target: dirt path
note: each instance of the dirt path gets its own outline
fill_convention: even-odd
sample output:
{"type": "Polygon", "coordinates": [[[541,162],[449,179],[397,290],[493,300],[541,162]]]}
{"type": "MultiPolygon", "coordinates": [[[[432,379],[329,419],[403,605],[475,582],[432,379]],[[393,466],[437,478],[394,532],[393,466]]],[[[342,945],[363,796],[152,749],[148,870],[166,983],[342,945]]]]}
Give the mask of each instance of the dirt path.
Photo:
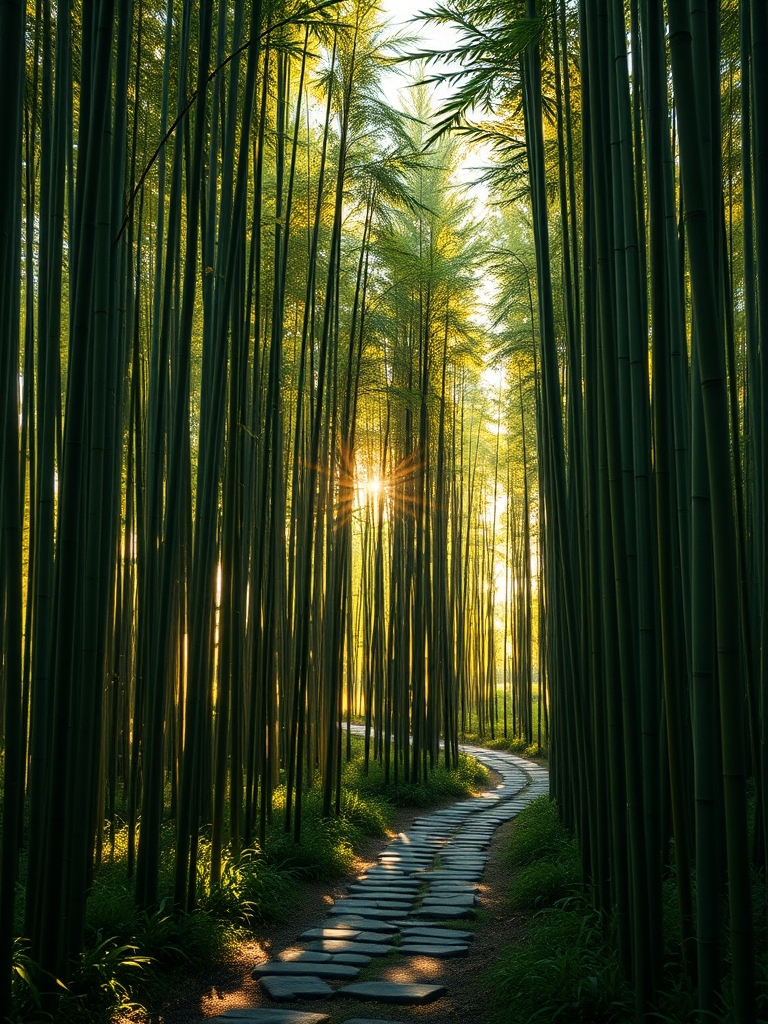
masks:
{"type": "MultiPolygon", "coordinates": [[[[475,919],[457,923],[476,935],[465,957],[443,960],[424,956],[404,957],[396,952],[374,961],[362,970],[360,980],[445,984],[448,994],[425,1006],[392,1006],[346,999],[299,1001],[288,1005],[292,1008],[327,1014],[331,1024],[340,1024],[353,1018],[447,1024],[482,1024],[487,1003],[483,990],[486,968],[497,958],[499,950],[515,938],[520,924],[509,912],[507,899],[513,871],[504,858],[513,824],[511,820],[497,827],[488,851],[488,859],[479,886],[475,919]]],[[[297,947],[300,932],[321,922],[334,901],[344,896],[350,881],[375,862],[383,849],[393,838],[371,839],[359,854],[353,874],[334,883],[305,884],[303,901],[287,923],[268,926],[257,932],[252,941],[244,944],[232,962],[204,981],[197,977],[185,979],[151,1017],[152,1024],[196,1024],[232,1009],[276,1006],[250,975],[256,965],[264,963],[289,947],[297,947]]],[[[417,807],[398,811],[391,834],[405,831],[422,812],[417,807]]],[[[492,771],[492,790],[502,777],[492,771]]],[[[531,764],[508,754],[516,763],[531,764]]],[[[430,814],[439,808],[430,807],[430,814]]]]}
{"type": "Polygon", "coordinates": [[[243,943],[230,962],[222,965],[204,979],[193,973],[174,982],[173,990],[162,1004],[152,1009],[150,1017],[152,1024],[200,1024],[201,1020],[219,1015],[232,1008],[275,1005],[263,995],[258,983],[251,976],[254,968],[279,952],[294,945],[299,934],[304,930],[313,926],[326,915],[329,905],[345,895],[348,885],[360,874],[376,862],[380,853],[397,834],[409,827],[415,817],[451,805],[453,800],[425,808],[412,807],[397,809],[390,833],[382,837],[370,837],[357,855],[353,871],[331,883],[301,883],[302,900],[287,922],[273,922],[255,930],[252,941],[243,943]]]}

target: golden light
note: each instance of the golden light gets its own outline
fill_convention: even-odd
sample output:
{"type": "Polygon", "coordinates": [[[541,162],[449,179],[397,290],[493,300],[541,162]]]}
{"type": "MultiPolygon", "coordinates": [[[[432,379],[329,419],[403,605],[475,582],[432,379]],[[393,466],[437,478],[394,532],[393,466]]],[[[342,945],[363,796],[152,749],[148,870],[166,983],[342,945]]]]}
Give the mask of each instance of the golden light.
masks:
{"type": "Polygon", "coordinates": [[[386,484],[376,472],[370,474],[366,473],[359,474],[356,481],[356,493],[355,504],[358,509],[362,509],[369,503],[376,507],[379,498],[382,494],[386,484]]]}
{"type": "Polygon", "coordinates": [[[365,490],[367,495],[372,498],[377,498],[380,493],[382,484],[380,478],[377,476],[373,476],[365,481],[365,490]]]}

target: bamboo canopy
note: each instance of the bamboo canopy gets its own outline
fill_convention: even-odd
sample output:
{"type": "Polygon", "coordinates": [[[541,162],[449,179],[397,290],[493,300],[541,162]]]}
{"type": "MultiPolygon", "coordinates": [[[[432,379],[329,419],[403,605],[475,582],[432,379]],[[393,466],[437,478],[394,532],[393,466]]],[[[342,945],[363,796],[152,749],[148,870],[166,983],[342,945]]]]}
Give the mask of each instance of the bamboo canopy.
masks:
{"type": "Polygon", "coordinates": [[[0,1017],[10,1014],[13,944],[22,935],[47,976],[64,980],[86,944],[85,910],[95,871],[125,842],[127,875],[138,907],[193,910],[202,884],[220,885],[225,857],[262,845],[279,799],[287,833],[300,843],[306,794],[317,787],[326,817],[338,815],[352,719],[365,724],[365,762],[382,761],[388,781],[424,779],[438,761],[455,765],[463,734],[549,753],[553,797],[580,846],[583,888],[613,933],[640,1020],[656,1012],[666,984],[664,892],[674,886],[681,970],[700,1020],[757,1021],[766,948],[760,906],[768,840],[768,464],[768,354],[768,6],[745,0],[443,0],[424,19],[453,29],[456,45],[435,50],[387,27],[373,0],[33,0],[0,0],[0,670],[3,805],[0,868],[0,1017]],[[483,203],[466,187],[467,146],[481,142],[483,203]],[[161,843],[174,830],[174,893],[160,892],[161,843]],[[397,70],[412,75],[407,97],[395,100],[397,70]]]}

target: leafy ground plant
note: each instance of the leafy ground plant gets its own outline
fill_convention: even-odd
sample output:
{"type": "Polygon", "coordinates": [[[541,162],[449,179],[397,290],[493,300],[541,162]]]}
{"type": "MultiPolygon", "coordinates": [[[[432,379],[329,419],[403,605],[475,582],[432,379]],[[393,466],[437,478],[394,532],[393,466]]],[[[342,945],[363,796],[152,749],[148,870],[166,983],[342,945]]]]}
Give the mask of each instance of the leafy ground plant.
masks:
{"type": "MultiPolygon", "coordinates": [[[[62,986],[56,1018],[63,1023],[104,1024],[115,1019],[140,1022],[148,1018],[142,1004],[153,1000],[186,971],[204,971],[229,959],[256,925],[286,919],[302,897],[301,882],[333,879],[351,870],[357,850],[368,836],[385,836],[394,817],[394,805],[427,805],[461,797],[488,783],[488,772],[472,759],[464,756],[450,773],[441,763],[423,784],[385,788],[383,768],[373,762],[365,775],[362,740],[354,737],[352,760],[345,766],[339,816],[323,818],[319,785],[305,791],[301,844],[294,843],[292,833],[285,830],[285,789],[279,786],[274,795],[272,818],[262,847],[257,842],[237,855],[226,855],[219,885],[210,886],[210,839],[203,833],[198,848],[198,907],[192,913],[182,914],[172,911],[175,826],[170,819],[163,824],[161,835],[160,905],[153,911],[139,911],[135,905],[132,882],[127,876],[127,829],[117,830],[114,861],[102,863],[96,871],[87,906],[88,948],[72,970],[66,991],[62,986]]],[[[19,940],[15,962],[14,994],[18,1024],[53,1019],[38,995],[39,970],[27,955],[23,940],[19,940]]]]}
{"type": "Polygon", "coordinates": [[[611,939],[610,923],[595,912],[580,893],[576,842],[559,820],[556,804],[544,795],[530,803],[516,819],[507,853],[508,860],[517,868],[510,890],[510,904],[517,913],[530,914],[522,940],[504,949],[489,975],[493,1019],[506,1024],[530,1024],[559,1020],[573,1024],[609,1024],[632,1019],[631,996],[622,975],[611,939]]]}
{"type": "Polygon", "coordinates": [[[544,861],[551,862],[566,859],[575,861],[576,851],[572,838],[560,820],[556,803],[545,794],[536,798],[516,818],[507,856],[514,866],[521,867],[544,861]]]}
{"type": "Polygon", "coordinates": [[[489,771],[477,761],[465,754],[460,754],[457,765],[448,771],[441,757],[427,777],[416,783],[403,781],[400,777],[396,782],[392,773],[388,785],[382,763],[371,761],[366,775],[363,756],[361,751],[345,766],[343,781],[346,788],[362,797],[378,797],[395,806],[404,807],[417,806],[424,807],[436,803],[460,798],[488,786],[490,779],[489,771]]]}
{"type": "Polygon", "coordinates": [[[495,1019],[506,1024],[533,1024],[558,1020],[574,1024],[607,1024],[632,1020],[631,995],[624,981],[610,942],[605,940],[603,925],[599,917],[584,901],[572,898],[563,904],[541,911],[529,920],[524,940],[505,949],[488,975],[491,984],[495,1019]]]}

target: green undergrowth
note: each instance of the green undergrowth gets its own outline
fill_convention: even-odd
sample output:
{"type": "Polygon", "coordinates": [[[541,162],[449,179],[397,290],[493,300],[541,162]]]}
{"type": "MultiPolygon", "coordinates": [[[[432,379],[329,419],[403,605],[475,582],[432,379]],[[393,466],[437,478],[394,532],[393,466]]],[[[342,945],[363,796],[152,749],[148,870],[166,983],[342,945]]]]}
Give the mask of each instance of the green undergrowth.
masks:
{"type": "MultiPolygon", "coordinates": [[[[463,756],[455,769],[447,773],[442,761],[422,784],[385,786],[383,768],[373,761],[365,774],[362,740],[353,736],[351,761],[344,766],[339,816],[324,818],[319,784],[304,792],[301,842],[297,845],[285,827],[285,787],[277,787],[263,845],[255,842],[236,857],[225,853],[221,883],[210,885],[211,846],[210,829],[202,829],[198,854],[197,908],[184,915],[172,910],[176,825],[169,819],[161,829],[160,905],[151,914],[135,907],[132,879],[127,878],[127,828],[118,829],[113,860],[105,849],[106,860],[96,870],[88,899],[86,950],[74,965],[65,991],[58,987],[59,999],[54,1015],[49,1005],[40,1005],[39,991],[50,986],[30,959],[24,939],[17,940],[14,976],[15,1022],[58,1021],[62,1024],[105,1024],[110,1021],[148,1021],[144,1005],[158,1004],[189,973],[199,973],[227,961],[260,924],[288,919],[301,900],[305,881],[330,881],[352,870],[357,852],[368,837],[387,835],[397,806],[428,806],[465,796],[488,783],[488,772],[474,760],[463,756]]],[[[20,885],[17,912],[18,931],[23,920],[24,894],[20,885]]]]}
{"type": "Polygon", "coordinates": [[[491,1019],[499,1024],[533,1024],[558,1020],[573,1024],[610,1024],[632,1019],[630,995],[615,955],[615,944],[610,923],[599,917],[580,893],[577,845],[559,820],[556,805],[545,795],[530,803],[516,819],[506,857],[516,869],[509,893],[510,908],[523,918],[523,935],[515,944],[505,947],[487,975],[491,999],[491,1019]]]}
{"type": "Polygon", "coordinates": [[[546,763],[548,758],[548,744],[540,745],[535,741],[528,745],[525,739],[499,736],[492,738],[485,734],[467,732],[460,735],[460,742],[475,746],[481,746],[489,749],[508,752],[537,762],[546,763]]]}
{"type": "Polygon", "coordinates": [[[391,768],[389,784],[386,780],[384,766],[376,761],[370,760],[367,776],[364,770],[364,755],[359,753],[344,767],[343,784],[364,799],[380,800],[397,807],[427,807],[436,803],[459,799],[490,784],[490,772],[476,760],[464,754],[459,755],[458,764],[449,771],[441,757],[428,775],[417,782],[406,782],[400,776],[396,781],[391,768]]]}
{"type": "MultiPolygon", "coordinates": [[[[489,1020],[495,1024],[548,1024],[552,1021],[568,1024],[629,1024],[635,1020],[633,994],[625,979],[618,956],[618,938],[614,919],[594,909],[579,880],[579,862],[576,841],[560,822],[555,803],[543,795],[527,806],[516,819],[506,857],[516,870],[509,890],[509,904],[521,928],[515,942],[505,947],[485,976],[490,996],[489,1020]]],[[[697,1020],[696,991],[685,979],[681,956],[681,937],[674,867],[665,873],[662,892],[664,978],[649,1018],[664,1024],[680,1024],[697,1020]]],[[[755,872],[752,879],[753,907],[758,968],[758,1020],[768,1020],[768,958],[766,954],[766,891],[763,879],[755,872]]],[[[723,897],[722,912],[724,958],[719,1011],[712,1018],[713,1024],[733,1024],[735,1018],[730,1002],[730,965],[727,960],[727,903],[723,897]]]]}

